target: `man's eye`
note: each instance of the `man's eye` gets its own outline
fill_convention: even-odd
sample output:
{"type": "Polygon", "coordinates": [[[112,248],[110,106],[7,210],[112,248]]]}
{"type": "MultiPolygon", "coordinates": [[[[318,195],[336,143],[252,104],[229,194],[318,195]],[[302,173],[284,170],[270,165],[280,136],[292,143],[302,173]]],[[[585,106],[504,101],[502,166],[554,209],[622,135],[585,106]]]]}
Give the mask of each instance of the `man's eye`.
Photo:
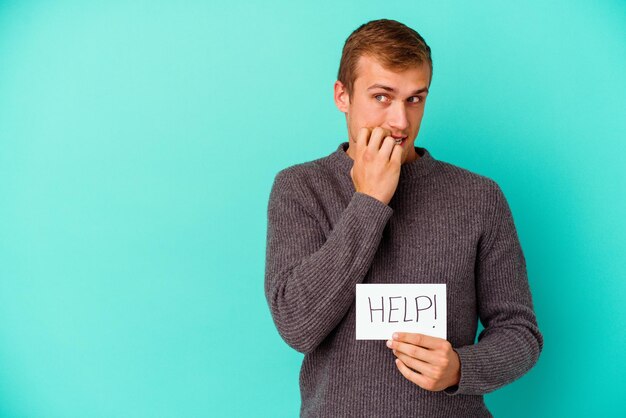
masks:
{"type": "Polygon", "coordinates": [[[377,95],[375,96],[374,96],[377,101],[382,102],[386,100],[388,98],[384,95],[377,95]],[[381,98],[383,99],[378,99],[381,98]]]}
{"type": "Polygon", "coordinates": [[[422,101],[422,98],[419,96],[414,96],[409,99],[409,100],[414,99],[416,99],[410,102],[414,103],[418,103],[422,101]]]}

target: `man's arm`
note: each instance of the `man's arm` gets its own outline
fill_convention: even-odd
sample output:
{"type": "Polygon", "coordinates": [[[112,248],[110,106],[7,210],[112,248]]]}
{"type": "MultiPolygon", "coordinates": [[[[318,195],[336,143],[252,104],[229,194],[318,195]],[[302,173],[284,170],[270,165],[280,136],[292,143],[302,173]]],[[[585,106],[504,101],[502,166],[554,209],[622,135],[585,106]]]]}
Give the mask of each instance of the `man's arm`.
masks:
{"type": "Polygon", "coordinates": [[[384,203],[366,194],[356,192],[327,238],[315,215],[308,209],[316,205],[305,205],[306,199],[314,199],[298,182],[298,178],[287,171],[281,171],[275,179],[269,199],[265,283],[265,292],[271,312],[279,333],[288,344],[298,351],[308,353],[318,346],[340,321],[354,301],[355,284],[360,282],[368,271],[380,242],[385,225],[393,213],[392,209],[384,203]]]}
{"type": "Polygon", "coordinates": [[[461,365],[461,377],[458,386],[445,389],[448,394],[460,394],[481,395],[499,388],[522,376],[536,363],[543,346],[543,338],[538,328],[534,312],[527,276],[525,260],[522,251],[509,206],[500,188],[494,182],[495,208],[488,233],[481,241],[477,258],[476,273],[476,288],[479,316],[484,326],[476,344],[455,348],[459,356],[461,365]]]}
{"type": "Polygon", "coordinates": [[[330,233],[326,236],[316,217],[322,214],[310,213],[317,207],[315,194],[307,190],[294,174],[284,170],[277,175],[270,195],[266,257],[265,292],[274,321],[280,334],[290,346],[301,352],[311,352],[335,328],[355,299],[355,284],[362,281],[372,262],[381,240],[383,229],[394,211],[388,205],[398,185],[402,153],[402,149],[391,136],[391,132],[380,127],[360,129],[357,138],[349,140],[354,164],[350,173],[356,191],[330,233]]]}

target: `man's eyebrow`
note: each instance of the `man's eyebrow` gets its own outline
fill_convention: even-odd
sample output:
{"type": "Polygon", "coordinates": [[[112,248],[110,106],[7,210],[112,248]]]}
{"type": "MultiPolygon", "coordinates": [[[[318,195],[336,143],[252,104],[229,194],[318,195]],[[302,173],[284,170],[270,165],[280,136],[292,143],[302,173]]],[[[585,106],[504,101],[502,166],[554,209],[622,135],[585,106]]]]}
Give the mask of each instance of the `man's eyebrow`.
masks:
{"type": "MultiPolygon", "coordinates": [[[[380,88],[390,92],[395,93],[397,92],[394,88],[387,86],[379,84],[375,84],[371,86],[366,90],[371,90],[373,89],[380,88]]],[[[424,87],[422,88],[414,91],[410,94],[415,95],[424,92],[428,92],[428,87],[424,87]]]]}

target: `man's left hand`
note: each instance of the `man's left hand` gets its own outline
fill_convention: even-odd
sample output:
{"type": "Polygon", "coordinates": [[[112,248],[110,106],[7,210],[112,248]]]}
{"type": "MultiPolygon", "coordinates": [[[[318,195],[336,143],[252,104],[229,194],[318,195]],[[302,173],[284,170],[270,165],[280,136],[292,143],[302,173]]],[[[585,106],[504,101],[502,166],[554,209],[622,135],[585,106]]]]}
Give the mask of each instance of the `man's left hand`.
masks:
{"type": "Polygon", "coordinates": [[[396,366],[405,378],[426,390],[433,391],[439,391],[458,384],[460,380],[460,360],[456,352],[447,340],[422,334],[397,332],[393,334],[393,339],[387,341],[387,345],[393,352],[396,357],[396,366]]]}

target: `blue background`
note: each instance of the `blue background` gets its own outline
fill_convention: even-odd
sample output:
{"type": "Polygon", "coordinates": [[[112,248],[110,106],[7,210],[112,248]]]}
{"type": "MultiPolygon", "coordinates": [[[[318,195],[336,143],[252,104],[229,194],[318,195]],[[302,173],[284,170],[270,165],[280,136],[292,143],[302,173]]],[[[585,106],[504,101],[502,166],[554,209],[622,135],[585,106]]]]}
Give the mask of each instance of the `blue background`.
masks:
{"type": "Polygon", "coordinates": [[[299,409],[298,373],[302,356],[287,346],[275,331],[263,293],[267,198],[274,176],[282,168],[330,154],[346,138],[345,117],[334,107],[332,92],[344,40],[361,23],[379,18],[397,19],[421,32],[433,50],[434,77],[418,142],[438,158],[493,178],[501,185],[511,205],[526,258],[539,323],[546,343],[537,367],[514,383],[485,397],[496,417],[626,417],[624,391],[626,311],[626,218],[626,98],[626,5],[623,1],[431,2],[420,1],[212,2],[117,1],[101,2],[0,1],[0,417],[121,417],[296,416],[299,409]]]}

